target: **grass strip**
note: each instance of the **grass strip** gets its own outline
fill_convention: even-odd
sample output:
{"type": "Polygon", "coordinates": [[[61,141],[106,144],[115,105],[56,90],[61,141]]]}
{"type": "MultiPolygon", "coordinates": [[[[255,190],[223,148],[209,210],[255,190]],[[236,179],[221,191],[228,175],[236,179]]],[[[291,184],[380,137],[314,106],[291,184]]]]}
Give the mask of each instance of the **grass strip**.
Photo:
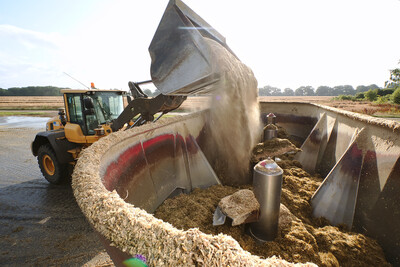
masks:
{"type": "Polygon", "coordinates": [[[27,111],[0,111],[0,116],[15,116],[28,115],[32,116],[44,115],[45,113],[45,112],[27,111]]]}
{"type": "Polygon", "coordinates": [[[400,118],[400,114],[396,113],[398,114],[383,114],[385,115],[381,114],[377,114],[379,115],[375,114],[371,115],[371,116],[381,118],[400,118]]]}
{"type": "Polygon", "coordinates": [[[30,106],[25,107],[21,107],[15,106],[17,107],[11,106],[7,106],[5,107],[0,107],[0,110],[58,110],[58,109],[63,107],[59,106],[34,106],[30,107],[30,106]]]}

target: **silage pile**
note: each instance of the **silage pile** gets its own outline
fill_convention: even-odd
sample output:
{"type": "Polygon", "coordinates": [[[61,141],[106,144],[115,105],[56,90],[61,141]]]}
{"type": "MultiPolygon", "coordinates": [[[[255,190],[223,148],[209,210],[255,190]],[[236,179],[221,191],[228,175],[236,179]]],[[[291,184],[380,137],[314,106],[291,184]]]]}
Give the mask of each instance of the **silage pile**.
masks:
{"type": "MultiPolygon", "coordinates": [[[[267,266],[298,266],[275,257],[263,259],[242,249],[238,242],[231,237],[224,234],[213,235],[204,233],[197,229],[181,230],[157,218],[143,210],[125,202],[115,191],[110,192],[104,187],[100,174],[100,165],[102,158],[110,148],[128,138],[133,138],[140,132],[148,131],[162,124],[172,124],[178,121],[182,122],[182,117],[166,119],[155,124],[147,125],[127,131],[114,133],[101,139],[83,151],[75,167],[72,179],[72,185],[76,201],[92,226],[105,237],[110,240],[112,245],[131,255],[141,254],[146,257],[149,266],[267,266]]],[[[312,263],[302,266],[314,266],[312,263]]],[[[200,116],[195,114],[190,116],[200,116]]]]}
{"type": "Polygon", "coordinates": [[[292,160],[292,156],[284,156],[282,160],[278,163],[284,171],[281,201],[284,206],[281,210],[278,236],[274,241],[260,244],[247,233],[246,225],[233,226],[228,222],[221,226],[212,226],[213,214],[221,198],[234,193],[243,188],[252,189],[250,185],[235,187],[218,185],[205,189],[196,189],[188,195],[183,194],[171,199],[166,200],[155,212],[156,217],[168,222],[180,229],[186,230],[192,228],[199,228],[202,232],[215,235],[223,233],[231,236],[238,241],[242,248],[258,256],[265,257],[278,256],[288,261],[297,263],[312,262],[322,266],[391,266],[385,259],[382,249],[376,241],[361,234],[349,232],[334,226],[330,226],[326,220],[312,218],[311,213],[310,198],[321,183],[322,179],[310,175],[302,169],[298,161],[292,160]]]}

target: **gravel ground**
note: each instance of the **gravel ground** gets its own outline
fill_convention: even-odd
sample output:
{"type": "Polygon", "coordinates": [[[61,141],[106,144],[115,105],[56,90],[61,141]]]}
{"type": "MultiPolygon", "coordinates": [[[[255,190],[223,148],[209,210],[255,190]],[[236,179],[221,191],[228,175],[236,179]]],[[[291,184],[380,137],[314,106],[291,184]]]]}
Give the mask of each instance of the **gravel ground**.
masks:
{"type": "Polygon", "coordinates": [[[58,186],[50,185],[43,177],[40,171],[35,157],[31,154],[30,145],[37,132],[43,130],[34,125],[29,128],[19,128],[5,124],[0,126],[0,266],[19,266],[23,265],[32,266],[110,266],[110,259],[104,250],[95,233],[76,204],[70,185],[58,186]]]}

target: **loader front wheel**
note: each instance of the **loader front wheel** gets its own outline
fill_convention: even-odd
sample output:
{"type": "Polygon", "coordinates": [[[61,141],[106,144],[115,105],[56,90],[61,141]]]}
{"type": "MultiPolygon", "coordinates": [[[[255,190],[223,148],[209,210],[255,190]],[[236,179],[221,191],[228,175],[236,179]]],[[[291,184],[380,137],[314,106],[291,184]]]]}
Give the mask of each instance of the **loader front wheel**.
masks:
{"type": "Polygon", "coordinates": [[[58,163],[55,153],[48,143],[39,147],[38,152],[38,161],[40,169],[43,175],[47,181],[53,184],[61,184],[65,182],[67,177],[68,171],[65,164],[58,163]]]}

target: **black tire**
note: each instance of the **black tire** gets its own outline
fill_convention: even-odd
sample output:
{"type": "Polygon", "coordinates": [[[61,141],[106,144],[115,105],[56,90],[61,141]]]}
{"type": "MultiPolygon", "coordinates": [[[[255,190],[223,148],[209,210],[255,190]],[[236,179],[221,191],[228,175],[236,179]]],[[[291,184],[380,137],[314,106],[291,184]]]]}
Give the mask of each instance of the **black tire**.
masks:
{"type": "Polygon", "coordinates": [[[67,165],[59,163],[57,159],[54,151],[48,143],[39,147],[37,160],[41,171],[46,180],[52,184],[56,184],[57,185],[62,184],[66,182],[68,177],[68,172],[67,165]]]}

